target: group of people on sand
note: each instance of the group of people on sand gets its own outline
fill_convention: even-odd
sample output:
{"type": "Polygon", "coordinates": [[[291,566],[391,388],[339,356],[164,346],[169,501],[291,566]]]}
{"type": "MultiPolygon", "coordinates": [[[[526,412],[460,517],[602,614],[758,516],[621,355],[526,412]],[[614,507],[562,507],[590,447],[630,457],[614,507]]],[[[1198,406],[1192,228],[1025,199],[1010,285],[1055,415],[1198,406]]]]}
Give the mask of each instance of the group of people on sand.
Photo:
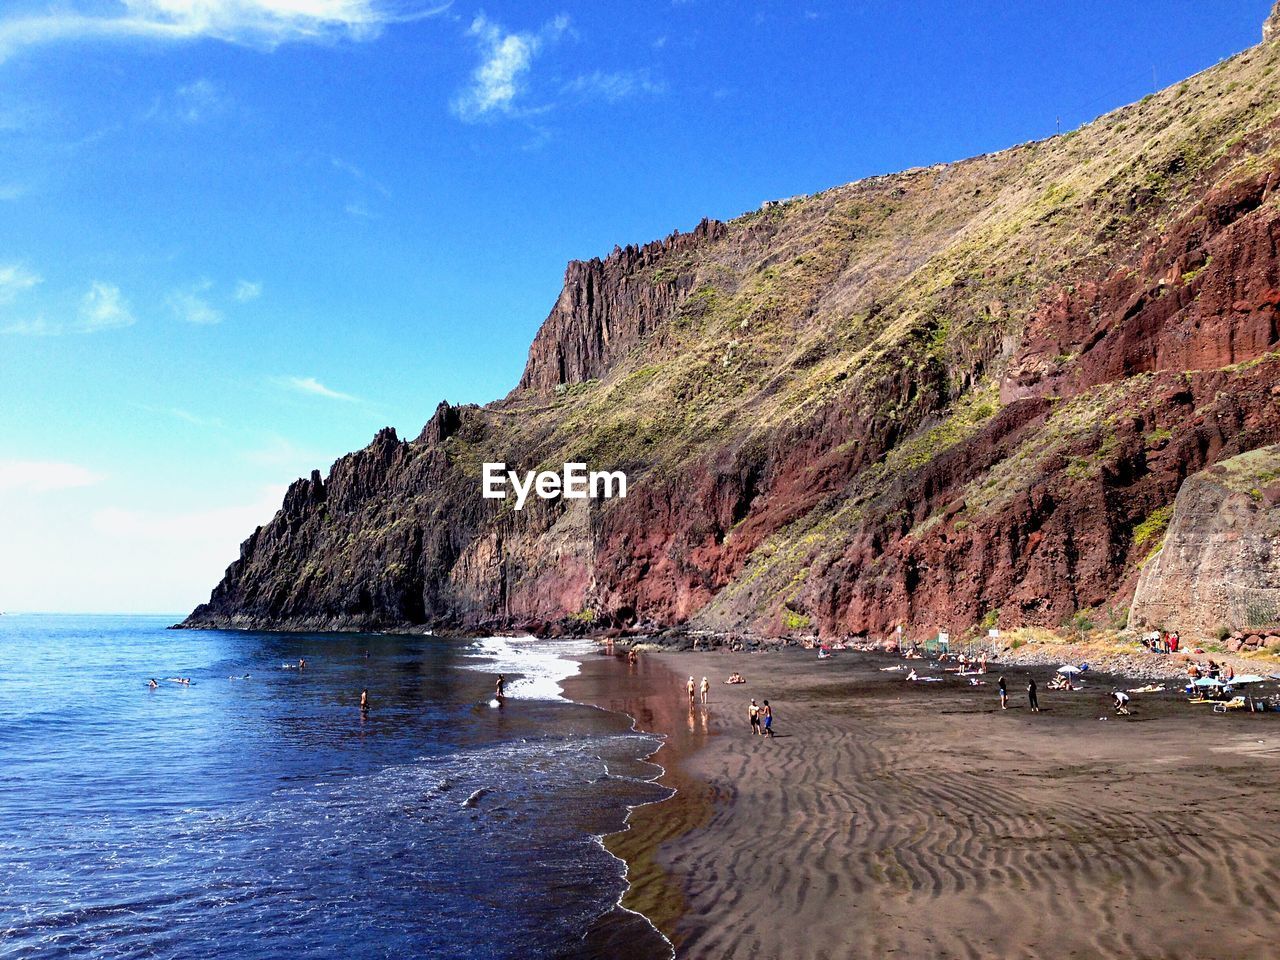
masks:
{"type": "Polygon", "coordinates": [[[752,735],[758,735],[772,738],[774,735],[772,727],[773,715],[772,707],[767,699],[763,700],[763,704],[759,705],[756,700],[752,697],[748,709],[750,726],[752,735]]]}
{"type": "MultiPolygon", "coordinates": [[[[773,710],[767,698],[762,704],[752,697],[748,707],[749,721],[752,734],[769,737],[773,737],[773,710]]],[[[705,675],[699,682],[693,676],[689,676],[686,686],[691,712],[699,701],[704,706],[708,703],[710,683],[705,675]]],[[[745,680],[736,670],[724,683],[729,684],[746,684],[745,680]]]]}
{"type": "MultiPolygon", "coordinates": [[[[1040,712],[1038,697],[1037,685],[1033,677],[1029,677],[1026,689],[1029,705],[1031,712],[1040,712]]],[[[997,689],[1002,711],[1008,709],[1008,689],[1005,677],[1001,674],[997,683],[997,689]]]]}
{"type": "Polygon", "coordinates": [[[699,683],[695,684],[695,680],[693,676],[689,676],[687,683],[687,690],[691,711],[700,696],[701,704],[705,706],[708,702],[710,686],[708,678],[704,676],[699,683]]]}

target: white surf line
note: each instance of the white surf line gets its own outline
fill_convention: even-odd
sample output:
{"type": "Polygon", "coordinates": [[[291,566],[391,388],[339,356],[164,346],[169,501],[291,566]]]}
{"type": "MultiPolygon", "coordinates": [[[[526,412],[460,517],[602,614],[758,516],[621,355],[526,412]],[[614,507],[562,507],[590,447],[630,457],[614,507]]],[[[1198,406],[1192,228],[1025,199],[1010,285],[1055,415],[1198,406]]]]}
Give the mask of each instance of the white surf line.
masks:
{"type": "MultiPolygon", "coordinates": [[[[615,908],[644,921],[661,939],[669,951],[667,960],[676,960],[676,951],[673,943],[653,922],[649,917],[624,905],[623,901],[631,888],[628,863],[608,849],[604,842],[605,837],[627,832],[632,828],[631,818],[636,809],[667,802],[676,796],[678,792],[674,787],[663,787],[669,791],[667,796],[660,799],[627,805],[623,827],[619,830],[604,834],[592,835],[595,841],[605,853],[617,860],[622,866],[623,889],[615,904],[615,908]]],[[[624,711],[608,710],[595,704],[570,701],[579,705],[626,717],[630,722],[630,732],[659,741],[654,750],[640,759],[656,768],[657,772],[652,778],[639,778],[643,783],[655,784],[668,771],[652,759],[667,741],[667,735],[640,731],[636,717],[624,711]]],[[[602,760],[607,775],[611,776],[608,761],[602,760]]],[[[589,931],[582,936],[585,941],[589,931]]]]}
{"type": "MultiPolygon", "coordinates": [[[[640,759],[658,771],[650,778],[629,778],[654,785],[666,773],[666,769],[652,759],[666,742],[666,735],[640,731],[635,717],[623,711],[612,711],[596,705],[571,700],[565,696],[560,682],[580,673],[581,664],[592,654],[580,649],[571,653],[562,648],[573,645],[572,641],[563,644],[560,650],[547,650],[547,643],[531,636],[475,638],[466,651],[476,662],[464,664],[464,669],[486,672],[507,672],[518,674],[521,678],[508,686],[508,696],[514,699],[542,699],[574,704],[625,717],[630,721],[630,733],[652,738],[658,742],[654,749],[640,759]]],[[[631,887],[628,864],[605,847],[605,837],[630,831],[632,813],[641,807],[666,802],[677,794],[675,788],[665,787],[670,793],[661,799],[628,805],[622,829],[605,834],[592,834],[592,838],[602,850],[622,865],[623,888],[614,907],[643,920],[666,945],[669,952],[667,960],[676,960],[675,944],[645,915],[622,904],[631,887]]],[[[610,776],[608,762],[602,759],[606,775],[610,776]]]]}

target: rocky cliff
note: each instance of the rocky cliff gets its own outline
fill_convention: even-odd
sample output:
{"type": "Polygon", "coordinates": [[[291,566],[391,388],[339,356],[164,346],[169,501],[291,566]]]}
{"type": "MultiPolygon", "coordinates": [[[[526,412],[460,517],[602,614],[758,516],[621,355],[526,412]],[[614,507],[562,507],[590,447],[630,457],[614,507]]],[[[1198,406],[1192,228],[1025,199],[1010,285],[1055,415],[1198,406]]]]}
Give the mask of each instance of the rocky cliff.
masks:
{"type": "Polygon", "coordinates": [[[383,430],[370,446],[293,485],[277,517],[254,533],[189,626],[458,629],[699,626],[718,630],[839,635],[974,625],[1058,624],[1085,607],[1123,623],[1150,545],[1145,537],[1190,475],[1280,438],[1280,42],[1268,41],[1186,81],[1065,135],[956,163],[860,181],[593,260],[569,265],[564,290],[533,344],[523,378],[510,396],[483,407],[441,407],[414,441],[383,430]],[[480,499],[480,464],[491,459],[530,469],[575,461],[629,472],[626,500],[512,503],[480,499]]]}
{"type": "Polygon", "coordinates": [[[1160,628],[1169,622],[1199,634],[1258,631],[1280,627],[1280,446],[1271,446],[1229,458],[1188,478],[1177,495],[1163,540],[1155,529],[1147,531],[1154,550],[1141,573],[1132,611],[1132,624],[1139,629],[1160,628]]]}

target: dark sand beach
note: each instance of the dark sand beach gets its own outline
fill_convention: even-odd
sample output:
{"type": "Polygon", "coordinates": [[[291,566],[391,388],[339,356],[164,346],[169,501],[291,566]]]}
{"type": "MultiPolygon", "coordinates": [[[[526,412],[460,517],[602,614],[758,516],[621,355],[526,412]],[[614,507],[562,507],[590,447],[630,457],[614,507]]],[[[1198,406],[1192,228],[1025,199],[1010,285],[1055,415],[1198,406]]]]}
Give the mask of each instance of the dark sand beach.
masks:
{"type": "Polygon", "coordinates": [[[1046,691],[1052,668],[1035,670],[1043,713],[1027,710],[1025,667],[1008,671],[1011,710],[999,710],[994,671],[980,687],[950,676],[944,683],[913,684],[882,668],[902,660],[849,653],[819,663],[808,650],[763,654],[649,654],[633,669],[620,659],[596,658],[566,686],[568,696],[633,715],[641,728],[668,736],[657,757],[676,796],[633,812],[629,831],[608,839],[609,848],[629,862],[632,887],[625,905],[649,916],[686,957],[817,958],[856,957],[1013,957],[1270,958],[1276,954],[1280,876],[1274,851],[1280,848],[1280,714],[1211,714],[1209,705],[1188,705],[1175,685],[1162,695],[1135,695],[1132,718],[1112,717],[1107,694],[1142,683],[1090,676],[1081,692],[1046,691]],[[773,702],[777,737],[751,737],[746,713],[750,697],[773,702]],[[689,711],[684,684],[690,674],[712,679],[709,709],[689,711]],[[721,682],[735,669],[748,679],[741,687],[721,682]]]}

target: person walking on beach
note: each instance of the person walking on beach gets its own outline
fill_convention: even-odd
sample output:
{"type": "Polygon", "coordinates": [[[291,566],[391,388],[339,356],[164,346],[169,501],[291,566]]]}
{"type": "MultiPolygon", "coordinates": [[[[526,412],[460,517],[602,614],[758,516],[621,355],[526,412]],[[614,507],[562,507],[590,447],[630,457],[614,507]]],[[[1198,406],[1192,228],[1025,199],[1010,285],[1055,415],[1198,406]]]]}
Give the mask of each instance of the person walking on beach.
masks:
{"type": "Polygon", "coordinates": [[[700,686],[700,695],[702,705],[707,706],[710,686],[708,678],[704,676],[701,681],[700,686]]]}
{"type": "Polygon", "coordinates": [[[752,735],[760,735],[760,708],[757,704],[756,700],[752,697],[749,707],[749,718],[752,735]]]}
{"type": "Polygon", "coordinates": [[[763,735],[772,738],[774,735],[772,729],[773,712],[768,700],[766,698],[763,702],[762,716],[763,714],[763,735]]]}
{"type": "Polygon", "coordinates": [[[1006,679],[1001,675],[998,681],[998,687],[1001,710],[1007,710],[1008,706],[1008,693],[1006,679]]]}
{"type": "Polygon", "coordinates": [[[693,676],[689,676],[687,683],[687,691],[691,709],[695,705],[696,691],[696,684],[693,676]]]}
{"type": "Polygon", "coordinates": [[[1029,701],[1029,705],[1032,712],[1040,712],[1037,695],[1037,686],[1033,677],[1028,679],[1027,692],[1029,701]]]}
{"type": "Polygon", "coordinates": [[[495,691],[496,699],[500,700],[504,699],[505,678],[505,674],[499,674],[495,686],[495,691]]]}

